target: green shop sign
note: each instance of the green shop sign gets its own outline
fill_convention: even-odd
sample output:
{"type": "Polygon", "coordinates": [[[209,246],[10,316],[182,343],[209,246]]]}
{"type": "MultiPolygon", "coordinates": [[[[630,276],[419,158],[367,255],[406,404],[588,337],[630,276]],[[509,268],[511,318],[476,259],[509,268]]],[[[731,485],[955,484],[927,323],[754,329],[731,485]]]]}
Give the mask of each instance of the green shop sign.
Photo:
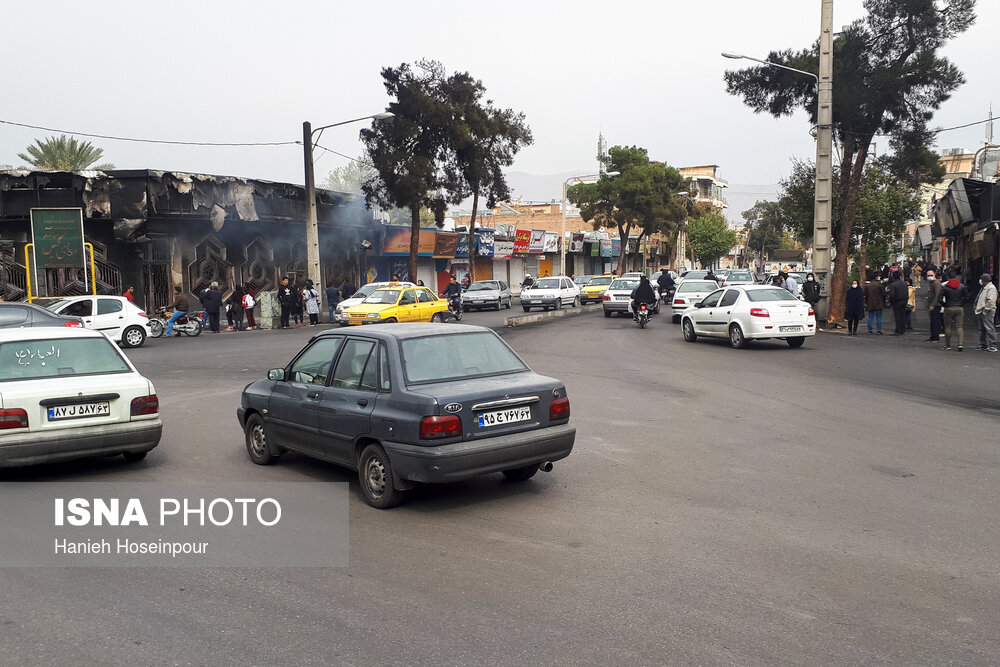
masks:
{"type": "Polygon", "coordinates": [[[85,266],[84,238],[83,231],[82,208],[59,208],[57,209],[31,209],[31,220],[33,251],[36,269],[76,268],[85,266]]]}

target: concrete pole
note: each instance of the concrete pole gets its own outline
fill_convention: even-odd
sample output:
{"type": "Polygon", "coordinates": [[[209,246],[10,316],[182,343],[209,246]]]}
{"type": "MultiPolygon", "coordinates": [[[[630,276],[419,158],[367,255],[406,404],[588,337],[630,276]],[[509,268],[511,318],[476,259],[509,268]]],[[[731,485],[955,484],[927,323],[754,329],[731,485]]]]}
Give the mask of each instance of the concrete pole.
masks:
{"type": "Polygon", "coordinates": [[[562,188],[561,217],[560,252],[559,275],[565,275],[566,253],[566,245],[565,240],[566,236],[567,208],[567,199],[568,181],[564,181],[562,188]]]}
{"type": "MultiPolygon", "coordinates": [[[[833,0],[822,0],[818,94],[816,172],[813,242],[813,271],[821,287],[821,297],[816,315],[817,321],[826,321],[829,304],[827,289],[830,276],[831,252],[833,148],[832,144],[833,100],[833,0]]],[[[840,261],[848,261],[844,256],[840,261]]]]}
{"type": "Polygon", "coordinates": [[[322,294],[325,286],[322,280],[318,236],[318,227],[312,146],[312,132],[311,125],[308,121],[303,123],[304,174],[305,179],[307,265],[309,276],[318,291],[322,294]]]}

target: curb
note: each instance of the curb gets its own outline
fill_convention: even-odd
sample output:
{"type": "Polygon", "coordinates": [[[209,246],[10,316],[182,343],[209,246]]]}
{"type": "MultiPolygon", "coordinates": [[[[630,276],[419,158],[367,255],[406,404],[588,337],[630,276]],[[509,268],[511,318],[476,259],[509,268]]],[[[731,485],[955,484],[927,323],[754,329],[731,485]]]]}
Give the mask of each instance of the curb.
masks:
{"type": "Polygon", "coordinates": [[[596,308],[590,308],[581,304],[581,305],[575,308],[562,308],[558,310],[544,311],[538,313],[507,317],[504,321],[504,326],[508,328],[516,327],[539,323],[551,319],[578,316],[588,312],[596,311],[596,308]]]}

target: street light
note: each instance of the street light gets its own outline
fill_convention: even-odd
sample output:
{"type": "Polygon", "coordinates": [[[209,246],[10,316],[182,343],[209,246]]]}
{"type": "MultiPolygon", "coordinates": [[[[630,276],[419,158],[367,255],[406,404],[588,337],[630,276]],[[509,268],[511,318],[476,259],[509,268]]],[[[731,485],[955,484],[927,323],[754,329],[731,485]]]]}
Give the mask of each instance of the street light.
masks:
{"type": "Polygon", "coordinates": [[[603,176],[613,177],[619,175],[621,172],[612,171],[604,173],[581,176],[575,176],[565,180],[562,187],[561,220],[560,263],[560,270],[559,275],[565,275],[566,241],[565,243],[566,231],[566,212],[568,204],[567,199],[567,195],[568,187],[571,182],[578,183],[592,183],[597,181],[603,176]]]}
{"type": "Polygon", "coordinates": [[[325,284],[322,279],[318,237],[318,226],[315,185],[313,151],[314,141],[313,137],[317,132],[321,135],[323,130],[369,119],[380,120],[392,119],[395,115],[389,111],[318,127],[314,131],[308,121],[303,123],[304,168],[305,176],[305,193],[307,208],[306,233],[307,251],[307,261],[309,276],[321,290],[325,284]]]}
{"type": "Polygon", "coordinates": [[[819,83],[819,78],[816,74],[806,71],[793,68],[769,61],[756,58],[742,54],[731,52],[722,52],[721,55],[726,58],[733,59],[748,59],[765,65],[783,69],[811,77],[819,83]]]}

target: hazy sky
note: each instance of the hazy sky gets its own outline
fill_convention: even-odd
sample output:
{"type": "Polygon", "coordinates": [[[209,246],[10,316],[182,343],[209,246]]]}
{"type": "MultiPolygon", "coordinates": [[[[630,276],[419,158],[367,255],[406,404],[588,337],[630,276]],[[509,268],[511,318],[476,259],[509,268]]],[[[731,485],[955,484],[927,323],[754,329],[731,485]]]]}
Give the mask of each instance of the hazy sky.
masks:
{"type": "MultiPolygon", "coordinates": [[[[439,59],[449,71],[464,70],[483,81],[496,104],[525,112],[535,137],[534,145],[522,151],[512,169],[534,174],[593,173],[598,132],[612,144],[640,145],[671,165],[717,164],[730,183],[771,184],[788,173],[790,156],[811,157],[815,151],[804,114],[782,119],[757,116],[724,92],[723,71],[749,62],[723,59],[719,52],[729,50],[762,57],[771,49],[807,47],[819,34],[821,0],[590,1],[512,0],[498,4],[452,0],[357,2],[260,1],[183,3],[58,1],[5,3],[0,13],[0,40],[5,56],[0,119],[70,131],[152,139],[219,142],[293,141],[300,139],[303,120],[318,126],[379,112],[388,104],[379,69],[424,58],[439,59]]],[[[230,175],[302,183],[301,146],[223,148],[162,145],[91,139],[118,168],[145,168],[230,175]]],[[[997,82],[995,29],[1000,23],[1000,1],[981,0],[977,25],[948,46],[946,53],[966,73],[968,81],[934,119],[935,126],[946,127],[984,119],[997,82]]],[[[0,164],[23,164],[15,155],[46,132],[0,124],[0,164]]],[[[321,144],[351,156],[361,153],[357,124],[326,130],[321,144]]],[[[984,126],[940,134],[939,148],[977,148],[984,139],[984,126]]],[[[838,27],[862,16],[862,0],[835,0],[835,23],[838,27]]],[[[346,160],[317,151],[317,180],[346,160]]]]}

